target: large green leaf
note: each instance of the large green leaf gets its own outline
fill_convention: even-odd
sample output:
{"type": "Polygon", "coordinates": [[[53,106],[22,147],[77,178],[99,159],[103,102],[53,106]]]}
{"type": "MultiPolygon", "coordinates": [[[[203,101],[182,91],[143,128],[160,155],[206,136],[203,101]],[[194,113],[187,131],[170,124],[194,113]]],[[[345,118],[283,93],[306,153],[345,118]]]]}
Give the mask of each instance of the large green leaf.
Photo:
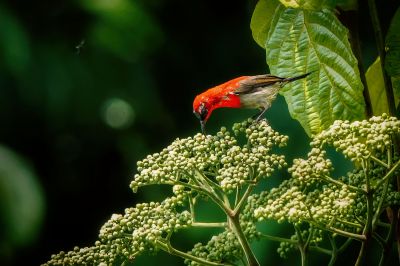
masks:
{"type": "Polygon", "coordinates": [[[272,73],[284,77],[288,77],[314,71],[307,79],[291,83],[283,88],[281,92],[285,97],[292,117],[298,120],[309,135],[315,134],[330,126],[336,119],[358,120],[365,117],[365,104],[362,92],[363,88],[357,66],[357,61],[352,52],[348,39],[348,31],[338,20],[332,11],[326,9],[322,11],[315,11],[280,7],[273,19],[267,40],[266,48],[267,62],[272,73]]]}
{"type": "Polygon", "coordinates": [[[393,18],[386,37],[386,49],[385,68],[388,74],[393,77],[396,76],[400,76],[400,7],[396,12],[393,18]]]}
{"type": "Polygon", "coordinates": [[[285,7],[290,8],[297,8],[313,10],[321,10],[325,8],[333,8],[337,5],[339,5],[342,3],[347,4],[347,2],[353,2],[357,0],[279,0],[285,7]]]}
{"type": "Polygon", "coordinates": [[[400,8],[398,8],[391,22],[386,39],[386,49],[387,51],[385,61],[385,69],[387,73],[391,76],[393,91],[394,89],[394,93],[396,108],[400,99],[400,8]]]}
{"type": "Polygon", "coordinates": [[[260,0],[257,4],[253,13],[251,20],[250,26],[254,40],[263,48],[265,48],[266,39],[267,37],[271,21],[278,6],[280,5],[278,0],[260,0]]]}
{"type": "Polygon", "coordinates": [[[385,88],[380,58],[379,56],[372,65],[368,69],[366,72],[366,78],[370,97],[371,101],[372,110],[374,115],[380,115],[383,113],[389,113],[389,111],[385,88]]]}

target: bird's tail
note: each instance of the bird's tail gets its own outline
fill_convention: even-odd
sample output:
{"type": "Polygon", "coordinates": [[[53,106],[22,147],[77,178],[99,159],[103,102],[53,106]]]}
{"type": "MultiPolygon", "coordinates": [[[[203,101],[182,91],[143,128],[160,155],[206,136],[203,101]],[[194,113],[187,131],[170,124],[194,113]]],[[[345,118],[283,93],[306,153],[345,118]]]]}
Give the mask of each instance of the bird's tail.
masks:
{"type": "Polygon", "coordinates": [[[311,74],[313,72],[309,72],[309,73],[304,74],[294,77],[282,79],[284,80],[281,82],[286,83],[287,83],[297,80],[304,78],[311,74]]]}

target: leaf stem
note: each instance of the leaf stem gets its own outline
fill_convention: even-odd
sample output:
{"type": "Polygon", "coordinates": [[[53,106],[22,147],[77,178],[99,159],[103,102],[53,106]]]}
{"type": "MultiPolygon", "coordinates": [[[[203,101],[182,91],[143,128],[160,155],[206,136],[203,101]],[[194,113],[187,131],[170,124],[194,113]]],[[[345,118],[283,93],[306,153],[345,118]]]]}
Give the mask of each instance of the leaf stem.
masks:
{"type": "Polygon", "coordinates": [[[208,261],[204,259],[197,257],[182,251],[173,248],[169,242],[165,243],[159,240],[157,240],[156,244],[159,248],[172,255],[178,256],[193,261],[200,263],[201,265],[212,266],[231,266],[231,264],[221,263],[208,261]]]}

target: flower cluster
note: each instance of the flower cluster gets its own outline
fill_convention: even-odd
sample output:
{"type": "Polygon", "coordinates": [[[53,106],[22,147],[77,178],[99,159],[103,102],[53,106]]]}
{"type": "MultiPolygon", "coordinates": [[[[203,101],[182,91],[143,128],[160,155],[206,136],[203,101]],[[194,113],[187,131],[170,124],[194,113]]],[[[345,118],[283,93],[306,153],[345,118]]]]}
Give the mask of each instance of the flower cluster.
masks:
{"type": "Polygon", "coordinates": [[[173,185],[181,183],[197,185],[195,172],[198,171],[204,174],[208,178],[214,180],[226,192],[230,192],[246,183],[258,181],[261,178],[270,176],[275,168],[281,168],[287,165],[283,155],[271,154],[271,149],[275,146],[281,147],[286,145],[288,137],[281,135],[276,132],[268,125],[266,121],[254,122],[251,120],[241,123],[235,124],[233,128],[235,136],[244,131],[247,139],[247,143],[240,145],[235,137],[223,127],[215,136],[198,134],[193,137],[182,139],[177,139],[170,145],[159,153],[147,156],[144,160],[137,162],[138,172],[131,184],[131,188],[135,191],[141,186],[153,184],[168,184],[173,185]]]}
{"type": "Polygon", "coordinates": [[[171,234],[180,229],[194,226],[196,200],[209,197],[227,214],[228,222],[222,233],[214,236],[205,244],[197,244],[185,255],[185,263],[193,266],[204,260],[217,263],[236,263],[244,258],[243,237],[249,242],[267,236],[257,230],[256,223],[266,219],[291,223],[296,227],[296,233],[292,238],[282,242],[278,251],[282,257],[307,239],[307,243],[315,248],[322,242],[323,237],[347,233],[354,235],[361,234],[368,215],[373,213],[377,218],[385,207],[400,204],[400,194],[390,182],[392,177],[400,174],[400,158],[392,150],[392,134],[400,133],[400,120],[384,115],[367,120],[353,122],[337,121],[328,129],[314,137],[307,158],[294,160],[289,170],[292,177],[271,190],[251,194],[258,181],[272,175],[274,169],[288,166],[283,155],[272,153],[272,148],[286,145],[288,138],[276,132],[264,121],[255,122],[250,120],[235,124],[232,132],[222,128],[215,136],[198,134],[184,139],[178,139],[160,152],[148,156],[137,164],[138,172],[130,185],[134,192],[142,186],[157,184],[171,184],[173,195],[163,201],[138,204],[133,208],[127,208],[124,214],[114,214],[100,230],[99,240],[92,247],[80,248],[54,255],[45,265],[109,265],[131,260],[143,252],[155,252],[160,248],[168,252],[172,250],[169,240],[171,234]],[[345,176],[332,177],[333,165],[326,152],[327,146],[334,147],[354,163],[354,169],[345,176]],[[234,197],[227,194],[236,191],[235,207],[230,202],[234,197]],[[198,258],[197,263],[192,257],[198,258]],[[239,236],[237,230],[242,230],[239,236]]]}
{"type": "MultiPolygon", "coordinates": [[[[148,156],[143,160],[136,163],[138,172],[130,186],[135,191],[142,186],[154,184],[171,184],[174,195],[160,203],[155,202],[138,204],[133,208],[126,208],[124,215],[114,214],[108,222],[101,228],[99,237],[94,246],[85,248],[76,248],[68,253],[62,252],[52,256],[51,260],[44,265],[69,265],[74,264],[85,265],[102,264],[109,265],[132,259],[144,251],[157,251],[157,242],[167,243],[169,235],[177,230],[191,225],[192,214],[186,210],[177,212],[177,206],[184,210],[188,197],[195,191],[201,196],[207,182],[212,182],[224,192],[228,193],[247,183],[254,184],[261,178],[269,177],[275,168],[281,168],[287,165],[283,155],[269,154],[274,146],[283,147],[286,143],[288,138],[277,133],[265,121],[255,122],[249,120],[233,126],[234,134],[223,128],[214,136],[198,134],[193,137],[178,139],[160,152],[148,156]],[[244,144],[240,145],[236,137],[243,132],[247,140],[244,144]]],[[[221,261],[230,258],[236,261],[243,253],[234,233],[227,227],[224,232],[212,238],[205,246],[197,244],[191,252],[191,254],[214,261],[221,261]]],[[[240,220],[244,233],[250,240],[257,236],[254,217],[250,215],[241,215],[240,220]]]]}
{"type": "MultiPolygon", "coordinates": [[[[243,256],[243,254],[238,241],[234,233],[229,230],[227,230],[217,235],[214,235],[208,242],[206,245],[199,243],[195,244],[193,249],[188,253],[199,258],[205,259],[209,261],[218,262],[232,262],[239,261],[243,256]]],[[[184,263],[191,266],[197,266],[202,264],[188,259],[184,263]]]]}
{"type": "Polygon", "coordinates": [[[179,200],[175,197],[171,197],[160,203],[154,202],[138,204],[133,208],[127,208],[124,215],[118,214],[113,214],[110,220],[105,223],[100,230],[99,239],[92,247],[76,248],[72,251],[60,253],[52,256],[51,260],[43,265],[99,265],[102,263],[105,265],[117,264],[127,260],[131,260],[136,256],[145,251],[150,252],[154,251],[156,241],[163,241],[168,234],[191,225],[191,217],[189,212],[185,211],[179,212],[175,210],[179,204],[179,200]]]}
{"type": "Polygon", "coordinates": [[[400,133],[400,121],[396,118],[384,114],[381,116],[376,116],[372,117],[368,120],[358,121],[353,122],[337,120],[330,128],[316,136],[312,144],[313,147],[319,147],[325,143],[331,145],[353,161],[359,161],[373,154],[378,153],[387,148],[392,144],[391,139],[391,135],[400,133]]]}
{"type": "MultiPolygon", "coordinates": [[[[389,184],[387,196],[381,203],[380,198],[382,193],[386,193],[380,181],[389,170],[387,163],[387,154],[391,152],[391,134],[400,132],[400,121],[395,118],[384,115],[380,117],[373,117],[368,120],[352,122],[344,121],[337,121],[328,129],[315,136],[311,144],[311,150],[308,154],[306,159],[295,159],[289,171],[292,175],[291,179],[282,182],[280,186],[269,191],[262,192],[257,199],[260,202],[253,204],[260,207],[254,209],[254,214],[259,220],[272,219],[280,222],[287,221],[291,223],[307,222],[319,226],[329,226],[350,232],[358,232],[363,228],[359,221],[366,218],[366,184],[374,189],[373,202],[373,211],[397,202],[398,194],[389,184]],[[333,166],[325,151],[326,146],[332,146],[354,162],[354,170],[343,177],[331,177],[333,166]]],[[[393,157],[392,161],[399,160],[393,157]]]]}

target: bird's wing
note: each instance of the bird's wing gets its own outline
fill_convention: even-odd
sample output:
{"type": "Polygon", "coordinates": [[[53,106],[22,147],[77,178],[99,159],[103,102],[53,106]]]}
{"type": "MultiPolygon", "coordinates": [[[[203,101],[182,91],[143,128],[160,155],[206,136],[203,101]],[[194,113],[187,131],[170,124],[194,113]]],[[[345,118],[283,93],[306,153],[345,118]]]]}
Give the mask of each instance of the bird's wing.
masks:
{"type": "Polygon", "coordinates": [[[241,81],[240,82],[240,86],[233,92],[238,95],[251,93],[255,90],[262,87],[267,87],[275,84],[278,82],[280,82],[285,79],[283,78],[267,74],[263,75],[251,76],[250,77],[241,81]]]}

